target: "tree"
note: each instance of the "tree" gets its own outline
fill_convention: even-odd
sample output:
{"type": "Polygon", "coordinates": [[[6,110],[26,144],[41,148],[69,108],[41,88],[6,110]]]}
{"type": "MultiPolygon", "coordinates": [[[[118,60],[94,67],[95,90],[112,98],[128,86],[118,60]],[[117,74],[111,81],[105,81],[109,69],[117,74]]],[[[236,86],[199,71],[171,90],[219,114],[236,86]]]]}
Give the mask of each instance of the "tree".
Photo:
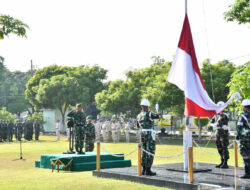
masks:
{"type": "Polygon", "coordinates": [[[207,120],[209,119],[204,117],[202,118],[198,117],[194,117],[194,119],[193,117],[194,125],[198,127],[199,131],[198,141],[201,140],[202,128],[207,125],[209,120],[207,120]]]}
{"type": "Polygon", "coordinates": [[[234,4],[229,6],[230,8],[230,10],[224,13],[224,16],[227,21],[233,21],[235,20],[240,24],[250,23],[250,0],[236,0],[234,4]]]}
{"type": "Polygon", "coordinates": [[[7,111],[6,107],[3,107],[0,111],[0,118],[1,120],[5,120],[14,121],[14,117],[11,113],[7,111]]]}
{"type": "Polygon", "coordinates": [[[0,39],[2,39],[6,36],[8,37],[11,33],[21,37],[26,37],[26,30],[29,29],[28,25],[22,22],[21,20],[17,19],[14,18],[8,15],[0,15],[0,39]]]}
{"type": "Polygon", "coordinates": [[[229,87],[227,87],[227,85],[230,80],[232,74],[235,70],[236,69],[234,64],[225,60],[226,61],[221,61],[215,64],[210,64],[209,58],[203,62],[201,70],[201,74],[203,79],[204,84],[208,93],[210,97],[215,103],[219,101],[227,101],[227,97],[229,93],[229,87]],[[212,85],[211,80],[210,69],[212,76],[214,93],[214,97],[213,99],[212,85]]]}
{"type": "Polygon", "coordinates": [[[35,108],[37,110],[44,108],[58,109],[61,113],[63,126],[64,125],[65,115],[70,106],[73,106],[77,103],[81,102],[86,107],[93,102],[95,94],[96,93],[104,88],[103,81],[106,77],[107,70],[103,69],[98,66],[88,67],[90,66],[70,67],[66,67],[53,65],[36,71],[33,77],[28,81],[27,85],[27,89],[25,92],[26,97],[29,101],[35,108]]]}
{"type": "MultiPolygon", "coordinates": [[[[250,99],[250,80],[249,76],[250,70],[250,61],[243,65],[239,66],[232,75],[230,82],[226,85],[228,86],[230,91],[228,97],[232,96],[234,93],[239,92],[243,99],[250,99]]],[[[232,102],[232,104],[236,104],[234,106],[236,111],[240,112],[242,111],[242,107],[240,101],[236,101],[238,102],[232,102]]]]}

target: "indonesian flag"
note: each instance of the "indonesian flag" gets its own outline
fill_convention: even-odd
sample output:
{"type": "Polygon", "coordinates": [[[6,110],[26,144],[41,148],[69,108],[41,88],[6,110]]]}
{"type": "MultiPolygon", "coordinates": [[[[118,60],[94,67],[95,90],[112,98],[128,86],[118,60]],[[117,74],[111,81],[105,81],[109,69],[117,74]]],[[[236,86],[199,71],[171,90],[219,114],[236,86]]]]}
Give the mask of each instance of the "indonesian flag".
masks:
{"type": "Polygon", "coordinates": [[[180,39],[178,46],[173,63],[170,70],[167,81],[174,84],[180,88],[184,92],[185,96],[185,110],[184,114],[190,116],[209,117],[214,115],[224,110],[236,95],[239,99],[240,97],[239,93],[234,94],[223,106],[217,106],[210,98],[207,92],[202,79],[199,68],[197,60],[193,43],[191,31],[187,14],[186,14],[180,39]]]}

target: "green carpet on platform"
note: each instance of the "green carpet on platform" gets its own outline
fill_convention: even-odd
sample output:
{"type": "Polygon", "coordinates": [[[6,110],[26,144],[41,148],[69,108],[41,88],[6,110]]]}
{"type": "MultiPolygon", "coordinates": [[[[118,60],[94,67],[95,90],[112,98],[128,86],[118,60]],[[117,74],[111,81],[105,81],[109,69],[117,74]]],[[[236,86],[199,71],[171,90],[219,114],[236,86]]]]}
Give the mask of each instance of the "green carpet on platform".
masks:
{"type": "MultiPolygon", "coordinates": [[[[60,158],[66,158],[73,159],[72,164],[72,171],[86,171],[95,170],[96,168],[96,153],[94,152],[87,152],[84,154],[79,155],[73,154],[53,154],[41,155],[40,157],[40,161],[35,161],[35,167],[40,168],[44,168],[51,169],[51,159],[60,158]]],[[[131,160],[124,160],[124,154],[114,154],[116,155],[123,156],[121,157],[116,157],[110,154],[106,153],[101,153],[100,158],[101,156],[101,169],[110,168],[131,167],[131,160]]]]}

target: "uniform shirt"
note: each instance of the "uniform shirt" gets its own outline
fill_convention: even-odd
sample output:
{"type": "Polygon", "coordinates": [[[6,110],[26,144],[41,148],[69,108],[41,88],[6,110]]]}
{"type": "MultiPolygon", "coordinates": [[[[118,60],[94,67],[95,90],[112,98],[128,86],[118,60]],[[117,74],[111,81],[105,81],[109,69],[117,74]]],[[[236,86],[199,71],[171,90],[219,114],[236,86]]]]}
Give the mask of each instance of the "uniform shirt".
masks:
{"type": "Polygon", "coordinates": [[[154,127],[154,123],[153,119],[158,119],[160,118],[158,114],[155,114],[149,111],[142,111],[137,117],[137,128],[148,129],[153,129],[154,127]]]}
{"type": "Polygon", "coordinates": [[[250,121],[250,111],[245,111],[244,113],[240,115],[237,123],[237,133],[236,138],[237,140],[241,140],[250,142],[250,125],[249,127],[250,121]]]}
{"type": "Polygon", "coordinates": [[[215,116],[212,120],[212,124],[213,123],[217,122],[217,126],[219,130],[223,129],[223,126],[228,125],[229,119],[228,114],[225,112],[221,113],[220,113],[215,116]]]}
{"type": "Polygon", "coordinates": [[[78,126],[82,126],[86,125],[86,117],[84,113],[85,112],[78,112],[75,110],[70,111],[67,115],[69,117],[73,118],[74,122],[74,124],[78,126]]]}
{"type": "Polygon", "coordinates": [[[90,123],[88,123],[85,128],[85,129],[86,138],[90,139],[88,138],[95,139],[95,128],[94,124],[90,123]]]}

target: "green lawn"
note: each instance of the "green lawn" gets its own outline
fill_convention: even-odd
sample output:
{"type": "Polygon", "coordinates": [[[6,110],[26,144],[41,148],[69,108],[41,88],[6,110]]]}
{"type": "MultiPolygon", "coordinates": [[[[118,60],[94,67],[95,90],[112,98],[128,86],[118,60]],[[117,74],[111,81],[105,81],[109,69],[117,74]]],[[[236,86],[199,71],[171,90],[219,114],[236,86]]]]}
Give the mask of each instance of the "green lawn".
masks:
{"type": "MultiPolygon", "coordinates": [[[[119,189],[128,190],[167,189],[125,181],[92,177],[92,172],[56,172],[52,173],[51,170],[35,168],[34,163],[35,160],[40,160],[40,154],[61,153],[68,149],[68,143],[65,138],[62,138],[60,142],[57,142],[55,136],[41,136],[39,141],[25,142],[23,144],[23,156],[25,160],[14,160],[19,158],[19,142],[7,143],[0,143],[0,190],[25,190],[34,190],[38,189],[57,190],[67,189],[74,190],[80,189],[87,190],[96,190],[100,189],[105,190],[115,190],[119,189]]],[[[164,145],[158,143],[156,154],[165,156],[180,153],[183,149],[181,140],[167,140],[164,145]]],[[[138,145],[135,143],[119,143],[115,144],[111,143],[101,143],[108,151],[115,153],[127,153],[134,149],[138,145]]],[[[194,161],[196,162],[219,163],[219,156],[205,153],[195,148],[194,151],[194,161]]],[[[172,163],[179,162],[183,162],[183,156],[167,159],[155,158],[154,164],[172,163]]],[[[127,159],[131,159],[134,166],[137,165],[137,152],[136,152],[126,158],[127,159]]],[[[233,166],[234,162],[233,150],[231,147],[230,152],[230,157],[229,164],[233,166]]],[[[212,142],[207,150],[212,152],[216,152],[215,146],[212,142]]],[[[241,158],[240,161],[240,166],[242,166],[241,158]]]]}

